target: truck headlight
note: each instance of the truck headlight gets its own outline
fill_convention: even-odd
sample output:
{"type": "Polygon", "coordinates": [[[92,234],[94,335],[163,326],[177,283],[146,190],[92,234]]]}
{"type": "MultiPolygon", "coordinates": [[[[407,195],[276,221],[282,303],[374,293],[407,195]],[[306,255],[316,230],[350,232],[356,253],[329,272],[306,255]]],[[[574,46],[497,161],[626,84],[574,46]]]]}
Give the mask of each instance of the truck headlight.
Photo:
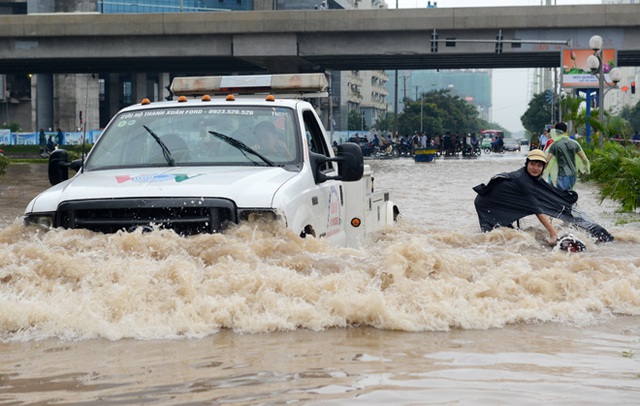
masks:
{"type": "Polygon", "coordinates": [[[24,222],[25,226],[37,226],[48,230],[49,229],[53,228],[54,224],[53,218],[53,214],[31,214],[24,217],[24,222]]]}
{"type": "Polygon", "coordinates": [[[238,212],[238,219],[240,222],[247,221],[245,222],[268,221],[278,221],[281,217],[275,211],[266,209],[240,209],[238,212]]]}

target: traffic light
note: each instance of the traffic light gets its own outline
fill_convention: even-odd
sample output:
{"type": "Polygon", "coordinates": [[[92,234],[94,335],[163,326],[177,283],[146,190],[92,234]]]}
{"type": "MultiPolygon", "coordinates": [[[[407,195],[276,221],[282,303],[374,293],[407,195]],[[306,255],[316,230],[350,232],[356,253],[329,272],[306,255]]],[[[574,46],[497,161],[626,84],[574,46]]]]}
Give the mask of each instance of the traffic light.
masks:
{"type": "Polygon", "coordinates": [[[635,94],[635,81],[633,82],[631,82],[631,93],[634,94],[635,94]]]}

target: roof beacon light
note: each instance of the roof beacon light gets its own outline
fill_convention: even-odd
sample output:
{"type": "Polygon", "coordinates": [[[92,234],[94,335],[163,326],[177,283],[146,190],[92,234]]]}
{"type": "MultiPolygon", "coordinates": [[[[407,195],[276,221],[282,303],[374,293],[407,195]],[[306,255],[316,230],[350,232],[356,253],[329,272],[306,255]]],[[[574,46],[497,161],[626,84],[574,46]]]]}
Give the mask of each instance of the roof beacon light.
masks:
{"type": "Polygon", "coordinates": [[[328,81],[323,73],[307,73],[305,74],[276,74],[272,75],[230,76],[186,77],[177,77],[173,79],[171,90],[175,96],[200,96],[204,94],[225,95],[232,93],[240,95],[255,94],[278,94],[285,98],[308,97],[327,97],[328,81]]]}

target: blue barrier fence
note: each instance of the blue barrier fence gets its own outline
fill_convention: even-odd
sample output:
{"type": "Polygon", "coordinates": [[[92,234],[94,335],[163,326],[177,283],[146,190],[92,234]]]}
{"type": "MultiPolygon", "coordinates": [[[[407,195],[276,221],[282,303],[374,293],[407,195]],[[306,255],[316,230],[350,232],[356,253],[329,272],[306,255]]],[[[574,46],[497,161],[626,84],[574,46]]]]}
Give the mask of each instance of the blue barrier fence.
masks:
{"type": "MultiPolygon", "coordinates": [[[[39,145],[39,132],[11,132],[10,130],[0,129],[0,145],[39,145]]],[[[82,143],[85,136],[88,143],[94,143],[102,132],[102,130],[93,130],[86,133],[78,132],[64,132],[63,142],[62,145],[77,145],[82,143]]],[[[56,138],[57,132],[45,132],[47,139],[51,136],[53,136],[54,142],[57,142],[56,138]]]]}

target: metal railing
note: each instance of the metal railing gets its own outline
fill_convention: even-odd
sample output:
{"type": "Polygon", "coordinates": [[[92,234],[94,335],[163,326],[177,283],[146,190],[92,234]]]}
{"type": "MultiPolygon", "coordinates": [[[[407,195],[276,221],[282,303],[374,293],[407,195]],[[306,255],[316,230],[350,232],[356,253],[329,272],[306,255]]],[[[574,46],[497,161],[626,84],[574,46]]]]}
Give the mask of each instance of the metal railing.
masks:
{"type": "Polygon", "coordinates": [[[218,2],[214,0],[176,0],[144,1],[128,0],[124,1],[112,0],[98,0],[98,11],[101,13],[139,13],[143,12],[154,13],[172,13],[195,12],[227,11],[240,10],[253,10],[253,2],[249,1],[240,3],[237,8],[225,7],[227,8],[213,7],[213,4],[218,2]]]}

